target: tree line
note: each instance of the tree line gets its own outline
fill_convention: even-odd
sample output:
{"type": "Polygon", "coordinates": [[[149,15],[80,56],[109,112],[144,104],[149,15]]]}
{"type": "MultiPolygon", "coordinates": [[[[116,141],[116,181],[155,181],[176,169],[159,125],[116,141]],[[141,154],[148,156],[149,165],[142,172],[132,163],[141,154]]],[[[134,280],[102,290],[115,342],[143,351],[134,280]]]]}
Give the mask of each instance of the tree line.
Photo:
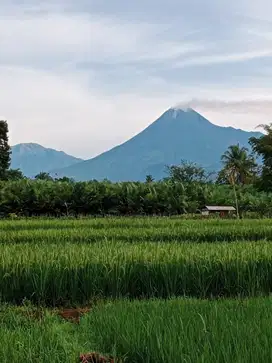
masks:
{"type": "Polygon", "coordinates": [[[231,145],[221,157],[222,169],[217,173],[209,173],[202,167],[194,163],[182,160],[180,164],[168,166],[166,177],[160,181],[155,181],[151,175],[147,175],[145,182],[132,182],[112,183],[106,180],[102,181],[77,182],[68,178],[54,179],[48,173],[42,172],[36,176],[34,180],[27,179],[20,170],[10,170],[11,152],[8,136],[8,123],[0,120],[0,216],[6,216],[10,214],[28,216],[50,215],[54,216],[103,215],[171,215],[197,212],[205,205],[231,205],[235,203],[240,214],[253,213],[263,216],[272,216],[272,125],[262,125],[266,133],[258,138],[250,138],[249,141],[252,151],[238,145],[231,145]],[[260,165],[256,161],[257,156],[263,161],[260,165]]]}

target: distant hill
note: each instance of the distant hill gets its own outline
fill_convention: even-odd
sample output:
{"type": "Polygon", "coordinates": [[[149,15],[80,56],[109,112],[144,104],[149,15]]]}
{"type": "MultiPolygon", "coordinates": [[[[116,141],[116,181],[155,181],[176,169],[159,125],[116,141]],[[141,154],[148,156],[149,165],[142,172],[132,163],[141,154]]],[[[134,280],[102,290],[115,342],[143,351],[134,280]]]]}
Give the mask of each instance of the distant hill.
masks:
{"type": "Polygon", "coordinates": [[[260,133],[248,132],[230,127],[222,127],[214,125],[198,113],[192,109],[187,109],[171,108],[142,132],[126,142],[92,159],[64,168],[58,170],[57,175],[72,177],[78,180],[87,180],[94,179],[101,180],[105,178],[114,181],[144,180],[147,174],[150,174],[157,179],[165,177],[165,166],[180,163],[181,159],[198,163],[207,169],[217,171],[220,167],[220,158],[222,154],[230,145],[239,143],[242,146],[248,146],[248,139],[252,136],[260,136],[260,133]]]}
{"type": "Polygon", "coordinates": [[[23,173],[25,175],[29,177],[33,177],[41,172],[48,172],[53,169],[61,168],[70,166],[83,160],[69,155],[61,151],[57,151],[53,149],[46,148],[38,144],[32,143],[24,143],[22,144],[18,144],[12,147],[11,164],[11,168],[16,169],[20,169],[23,173]]]}

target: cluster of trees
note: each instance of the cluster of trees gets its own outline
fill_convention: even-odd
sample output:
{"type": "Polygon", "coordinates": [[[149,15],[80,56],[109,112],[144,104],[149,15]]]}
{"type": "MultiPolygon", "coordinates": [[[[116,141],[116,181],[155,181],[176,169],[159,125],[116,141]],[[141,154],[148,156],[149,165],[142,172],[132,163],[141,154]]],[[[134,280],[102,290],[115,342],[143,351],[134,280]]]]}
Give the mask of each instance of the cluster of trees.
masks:
{"type": "Polygon", "coordinates": [[[266,132],[267,133],[259,138],[252,137],[248,140],[252,148],[251,154],[247,148],[236,145],[231,145],[221,157],[222,166],[223,166],[219,173],[207,173],[204,168],[193,163],[182,161],[180,165],[176,165],[168,167],[169,178],[188,183],[197,181],[203,183],[212,182],[212,181],[218,184],[227,184],[236,186],[240,185],[252,185],[259,190],[268,191],[266,192],[272,191],[272,124],[268,125],[262,125],[266,132]],[[262,165],[258,164],[256,160],[260,156],[262,160],[262,165]]]}
{"type": "Polygon", "coordinates": [[[0,215],[5,216],[13,213],[17,215],[34,216],[44,215],[61,216],[94,215],[173,215],[187,213],[196,213],[205,205],[233,205],[236,196],[240,214],[251,212],[264,216],[272,216],[272,193],[258,191],[251,185],[237,186],[235,196],[232,186],[209,183],[202,184],[198,182],[182,183],[169,180],[154,182],[132,182],[112,183],[108,181],[99,182],[95,181],[83,182],[74,182],[66,181],[62,182],[24,179],[19,181],[7,182],[0,182],[0,215]]]}
{"type": "Polygon", "coordinates": [[[195,213],[207,204],[222,205],[226,204],[231,205],[235,202],[240,213],[255,212],[261,215],[272,216],[272,124],[263,126],[266,132],[261,138],[251,138],[249,142],[252,148],[251,154],[246,148],[235,145],[230,146],[222,156],[222,170],[217,174],[209,173],[203,168],[193,163],[182,161],[180,165],[167,166],[168,176],[163,180],[155,182],[151,175],[147,175],[145,183],[135,182],[112,183],[106,180],[102,182],[95,181],[83,182],[76,182],[68,178],[54,179],[47,173],[42,172],[32,180],[25,178],[20,170],[10,170],[11,151],[8,141],[8,125],[6,121],[0,121],[0,215],[4,216],[12,213],[29,216],[38,215],[78,215],[82,214],[103,215],[111,214],[116,215],[167,215],[187,213],[195,213]],[[261,157],[263,165],[258,165],[255,155],[261,157]]]}

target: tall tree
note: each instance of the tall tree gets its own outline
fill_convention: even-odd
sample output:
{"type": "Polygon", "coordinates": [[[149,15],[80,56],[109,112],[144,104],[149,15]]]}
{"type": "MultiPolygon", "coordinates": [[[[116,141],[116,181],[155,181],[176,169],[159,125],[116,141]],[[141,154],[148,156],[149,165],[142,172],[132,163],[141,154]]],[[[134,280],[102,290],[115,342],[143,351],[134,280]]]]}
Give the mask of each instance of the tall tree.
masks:
{"type": "Polygon", "coordinates": [[[257,165],[253,156],[249,154],[248,149],[244,147],[240,147],[238,143],[238,145],[231,145],[225,152],[221,157],[222,162],[224,167],[219,174],[218,181],[226,179],[230,184],[241,184],[243,185],[251,182],[256,172],[257,165]]]}
{"type": "Polygon", "coordinates": [[[182,160],[180,165],[177,165],[167,166],[167,169],[169,177],[165,179],[171,180],[176,182],[189,183],[196,182],[203,183],[209,181],[211,177],[212,173],[207,173],[205,169],[195,163],[182,160]]]}
{"type": "Polygon", "coordinates": [[[9,130],[7,121],[0,121],[0,179],[5,179],[6,173],[10,166],[11,158],[11,149],[9,145],[9,141],[8,134],[9,130]]]}
{"type": "Polygon", "coordinates": [[[35,176],[35,179],[38,180],[52,181],[54,180],[50,175],[49,173],[45,172],[41,172],[35,176]]]}
{"type": "Polygon", "coordinates": [[[250,138],[249,142],[255,152],[262,157],[263,165],[261,176],[261,185],[262,189],[267,190],[272,190],[272,122],[268,125],[259,125],[259,127],[262,127],[266,133],[259,138],[253,137],[250,138]]]}
{"type": "Polygon", "coordinates": [[[146,182],[148,184],[154,182],[154,177],[153,179],[152,175],[148,174],[146,177],[145,183],[146,182]]]}
{"type": "Polygon", "coordinates": [[[20,180],[25,178],[21,170],[17,169],[10,169],[6,171],[5,175],[5,179],[9,181],[15,181],[20,180]]]}

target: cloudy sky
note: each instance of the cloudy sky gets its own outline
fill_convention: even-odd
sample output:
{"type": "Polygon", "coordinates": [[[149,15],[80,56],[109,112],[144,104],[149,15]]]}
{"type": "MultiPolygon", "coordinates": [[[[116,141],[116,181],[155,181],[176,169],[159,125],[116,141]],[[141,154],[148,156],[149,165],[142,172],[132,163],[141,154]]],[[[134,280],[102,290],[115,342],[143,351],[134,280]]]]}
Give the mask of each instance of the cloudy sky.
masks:
{"type": "Polygon", "coordinates": [[[50,0],[46,2],[37,0],[0,0],[0,119],[8,119],[10,127],[12,144],[23,142],[36,142],[45,146],[63,150],[76,156],[88,158],[124,141],[142,130],[169,107],[188,103],[216,124],[252,130],[258,124],[272,121],[272,0],[139,0],[135,1],[117,0],[50,0]]]}

